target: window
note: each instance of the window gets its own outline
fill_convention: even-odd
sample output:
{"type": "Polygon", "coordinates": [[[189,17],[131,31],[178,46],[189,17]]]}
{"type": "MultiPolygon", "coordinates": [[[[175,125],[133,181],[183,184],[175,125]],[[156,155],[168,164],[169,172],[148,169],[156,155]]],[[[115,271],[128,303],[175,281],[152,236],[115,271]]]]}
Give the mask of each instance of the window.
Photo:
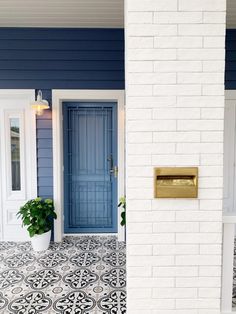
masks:
{"type": "Polygon", "coordinates": [[[11,155],[11,183],[12,191],[20,191],[21,189],[21,177],[20,156],[20,123],[19,118],[10,118],[10,135],[11,155]]]}

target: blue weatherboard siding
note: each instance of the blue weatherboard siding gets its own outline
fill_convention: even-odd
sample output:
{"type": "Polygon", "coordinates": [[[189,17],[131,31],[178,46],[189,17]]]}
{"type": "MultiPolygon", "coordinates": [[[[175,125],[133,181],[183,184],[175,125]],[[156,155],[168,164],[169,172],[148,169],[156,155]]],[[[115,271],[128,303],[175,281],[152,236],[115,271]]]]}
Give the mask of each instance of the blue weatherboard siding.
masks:
{"type": "Polygon", "coordinates": [[[60,29],[0,28],[0,88],[18,88],[43,89],[124,89],[124,34],[122,29],[60,29]]]}
{"type": "MultiPolygon", "coordinates": [[[[51,110],[45,110],[43,116],[37,116],[36,124],[37,130],[37,161],[38,183],[38,195],[45,198],[52,197],[53,193],[53,168],[52,163],[53,165],[52,152],[52,114],[51,110]]],[[[43,94],[43,98],[51,102],[51,90],[42,90],[43,94]]]]}
{"type": "MultiPolygon", "coordinates": [[[[43,97],[51,102],[51,89],[124,89],[124,33],[123,29],[96,29],[30,28],[0,28],[0,89],[43,89],[43,97]]],[[[52,197],[53,188],[52,149],[52,140],[51,111],[48,109],[42,117],[37,117],[37,145],[38,167],[38,194],[43,197],[52,197]]]]}
{"type": "Polygon", "coordinates": [[[225,75],[225,87],[227,90],[230,89],[236,89],[236,29],[228,29],[226,32],[226,56],[225,75]]]}

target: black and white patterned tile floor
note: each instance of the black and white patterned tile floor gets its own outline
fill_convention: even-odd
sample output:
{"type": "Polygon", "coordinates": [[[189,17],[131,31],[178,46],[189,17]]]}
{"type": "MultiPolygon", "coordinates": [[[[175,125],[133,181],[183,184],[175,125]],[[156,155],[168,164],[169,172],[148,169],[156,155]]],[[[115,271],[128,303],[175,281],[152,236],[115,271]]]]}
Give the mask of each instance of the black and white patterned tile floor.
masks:
{"type": "Polygon", "coordinates": [[[61,243],[51,243],[50,248],[46,251],[42,253],[34,253],[29,242],[20,243],[10,242],[0,242],[0,313],[13,314],[49,314],[53,313],[62,314],[126,314],[126,270],[125,242],[118,242],[116,237],[112,236],[82,236],[80,237],[65,237],[61,243]]]}

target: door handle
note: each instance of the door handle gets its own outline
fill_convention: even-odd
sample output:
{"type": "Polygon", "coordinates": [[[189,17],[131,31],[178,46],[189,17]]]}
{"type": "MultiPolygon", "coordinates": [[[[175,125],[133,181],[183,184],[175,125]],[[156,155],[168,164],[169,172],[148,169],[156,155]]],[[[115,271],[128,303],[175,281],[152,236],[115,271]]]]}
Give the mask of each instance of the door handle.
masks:
{"type": "Polygon", "coordinates": [[[113,166],[113,158],[111,154],[107,159],[107,160],[110,164],[110,168],[109,172],[111,176],[112,175],[116,178],[118,175],[118,168],[117,166],[113,166]]]}
{"type": "Polygon", "coordinates": [[[118,176],[118,168],[119,167],[115,166],[111,169],[110,170],[110,174],[112,174],[116,179],[118,176]]]}

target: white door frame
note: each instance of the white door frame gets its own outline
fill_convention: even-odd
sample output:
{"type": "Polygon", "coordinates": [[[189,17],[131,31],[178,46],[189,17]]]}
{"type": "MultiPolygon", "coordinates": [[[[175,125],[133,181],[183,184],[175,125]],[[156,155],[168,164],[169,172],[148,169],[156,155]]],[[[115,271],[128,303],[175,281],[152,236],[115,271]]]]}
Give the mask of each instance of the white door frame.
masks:
{"type": "Polygon", "coordinates": [[[236,219],[236,195],[235,191],[236,173],[235,163],[236,159],[236,147],[235,143],[236,131],[236,90],[225,90],[225,118],[224,125],[225,123],[224,132],[224,179],[223,177],[224,187],[223,212],[223,245],[222,268],[222,278],[221,301],[221,313],[228,314],[234,313],[232,306],[233,273],[234,255],[234,246],[236,219]]]}
{"type": "MultiPolygon", "coordinates": [[[[63,211],[64,203],[63,170],[63,134],[62,111],[62,103],[65,101],[96,101],[117,102],[118,121],[118,195],[118,199],[122,196],[124,196],[125,188],[125,125],[124,94],[124,90],[52,90],[52,114],[53,136],[53,187],[54,203],[58,218],[54,222],[54,241],[61,241],[64,234],[64,221],[63,217],[64,209],[63,211]]],[[[120,215],[120,210],[118,210],[118,238],[121,242],[125,237],[125,228],[120,225],[121,220],[120,215]]]]}
{"type": "Polygon", "coordinates": [[[16,218],[16,214],[21,206],[27,201],[37,196],[37,169],[36,146],[36,125],[35,112],[31,109],[31,104],[35,99],[35,90],[30,90],[1,89],[0,94],[0,166],[0,240],[5,241],[24,241],[29,240],[29,235],[25,228],[21,228],[21,220],[16,218]],[[11,184],[11,172],[10,125],[10,118],[18,118],[20,123],[20,138],[21,188],[19,191],[13,191],[11,184]]]}

